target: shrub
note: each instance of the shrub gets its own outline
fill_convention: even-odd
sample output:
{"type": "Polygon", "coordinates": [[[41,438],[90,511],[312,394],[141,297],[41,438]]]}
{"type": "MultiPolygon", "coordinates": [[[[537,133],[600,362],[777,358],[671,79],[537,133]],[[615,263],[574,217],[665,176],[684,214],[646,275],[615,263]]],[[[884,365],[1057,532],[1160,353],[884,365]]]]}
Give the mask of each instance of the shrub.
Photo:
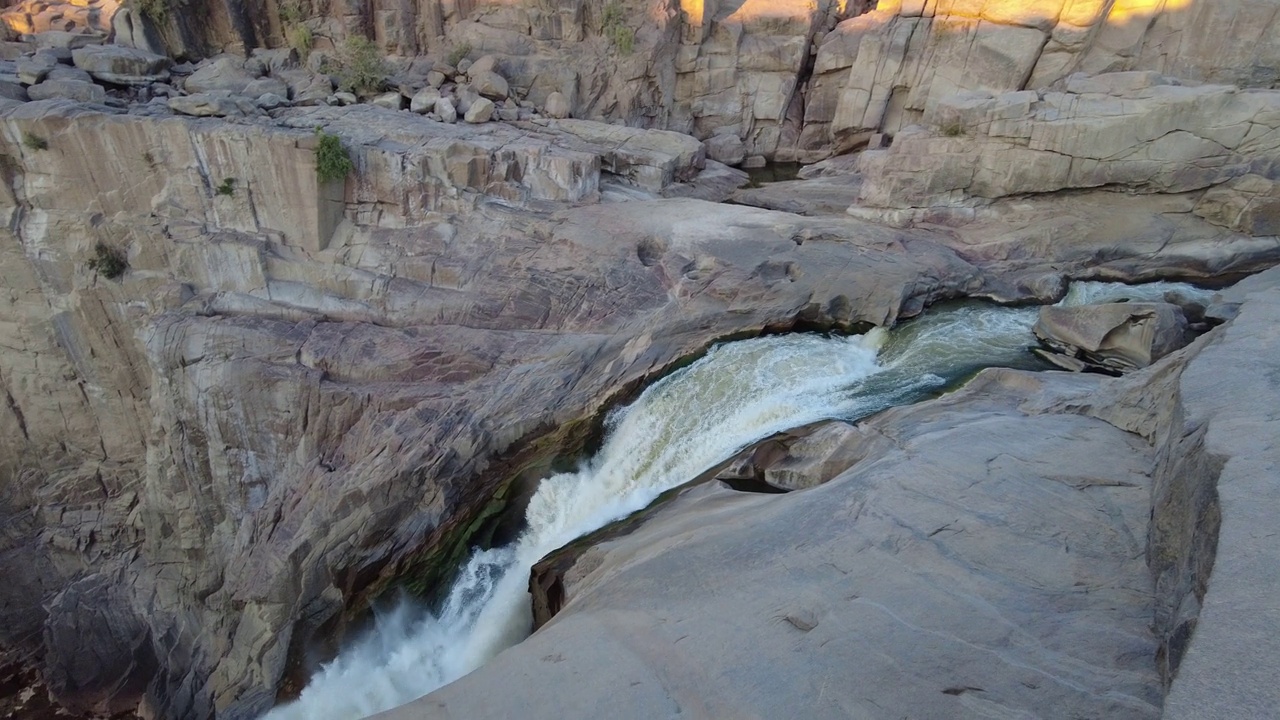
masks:
{"type": "Polygon", "coordinates": [[[233,196],[235,191],[236,178],[230,177],[224,179],[220,185],[216,187],[216,194],[224,196],[233,196]]]}
{"type": "Polygon", "coordinates": [[[280,0],[278,7],[278,12],[281,23],[286,26],[299,24],[305,19],[304,0],[280,0]]]}
{"type": "Polygon", "coordinates": [[[602,22],[602,34],[609,39],[618,51],[623,54],[630,54],[634,46],[635,33],[633,29],[626,25],[624,10],[619,2],[611,2],[605,7],[602,22]]]}
{"type": "Polygon", "coordinates": [[[298,24],[289,26],[285,32],[286,41],[291,48],[297,52],[304,62],[310,54],[313,47],[314,41],[313,35],[311,29],[305,25],[298,24]]]}
{"type": "Polygon", "coordinates": [[[142,158],[147,165],[155,167],[156,161],[154,154],[149,151],[144,151],[142,154],[142,158]]]}
{"type": "Polygon", "coordinates": [[[447,64],[456,68],[463,58],[468,56],[472,50],[472,46],[468,43],[464,43],[454,47],[449,54],[446,59],[447,64]]]}
{"type": "Polygon", "coordinates": [[[384,87],[389,70],[378,46],[370,40],[361,36],[351,36],[345,42],[337,57],[337,73],[340,90],[361,94],[371,94],[379,91],[384,87]]]}
{"type": "Polygon", "coordinates": [[[959,121],[952,121],[942,126],[940,129],[943,135],[949,137],[958,137],[964,134],[964,127],[959,121]]]}
{"type": "Polygon", "coordinates": [[[98,242],[95,247],[95,256],[86,263],[87,267],[110,279],[115,279],[123,275],[128,266],[125,254],[122,250],[110,246],[102,242],[98,242]]]}
{"type": "Polygon", "coordinates": [[[46,139],[28,131],[23,133],[23,145],[29,149],[34,150],[45,150],[49,147],[46,139]]]}
{"type": "Polygon", "coordinates": [[[168,17],[170,0],[133,0],[132,4],[137,10],[141,14],[155,23],[160,24],[164,22],[168,17]]]}
{"type": "Polygon", "coordinates": [[[346,149],[338,136],[326,133],[317,128],[319,141],[315,149],[317,173],[321,184],[344,179],[354,168],[353,164],[346,149]]]}

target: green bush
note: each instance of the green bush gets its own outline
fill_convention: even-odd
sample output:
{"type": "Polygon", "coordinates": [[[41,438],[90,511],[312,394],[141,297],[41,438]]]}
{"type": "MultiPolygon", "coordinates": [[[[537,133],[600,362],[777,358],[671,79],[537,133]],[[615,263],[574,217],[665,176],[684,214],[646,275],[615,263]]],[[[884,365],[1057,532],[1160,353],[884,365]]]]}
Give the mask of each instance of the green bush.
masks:
{"type": "Polygon", "coordinates": [[[220,185],[216,187],[216,194],[224,196],[233,196],[235,192],[236,178],[230,177],[224,179],[220,185]]]}
{"type": "Polygon", "coordinates": [[[23,133],[23,145],[29,149],[34,150],[46,150],[49,146],[46,139],[28,131],[23,133]]]}
{"type": "Polygon", "coordinates": [[[947,137],[958,137],[964,134],[964,127],[959,121],[954,121],[946,124],[941,127],[940,130],[943,135],[947,137]]]}
{"type": "Polygon", "coordinates": [[[289,26],[285,32],[286,40],[289,46],[298,53],[299,57],[305,61],[313,48],[314,40],[311,29],[305,25],[298,24],[289,26]]]}
{"type": "Polygon", "coordinates": [[[110,279],[115,279],[124,274],[128,267],[126,256],[122,250],[109,246],[99,241],[95,247],[95,256],[86,263],[87,267],[110,279]]]}
{"type": "Polygon", "coordinates": [[[346,149],[338,136],[326,133],[317,128],[319,140],[315,151],[317,172],[320,183],[326,183],[343,179],[355,168],[346,149]]]}
{"type": "Polygon", "coordinates": [[[160,24],[164,22],[168,17],[170,0],[132,0],[132,4],[138,12],[155,23],[160,24]]]}
{"type": "Polygon", "coordinates": [[[614,1],[608,4],[605,8],[602,23],[602,34],[609,39],[618,51],[623,54],[629,54],[633,51],[635,35],[634,29],[626,25],[625,11],[619,2],[614,1]]]}
{"type": "Polygon", "coordinates": [[[278,12],[281,24],[286,26],[298,24],[304,20],[306,12],[304,8],[304,0],[281,0],[278,4],[278,12]]]}
{"type": "Polygon", "coordinates": [[[346,41],[338,54],[336,73],[340,90],[363,95],[375,93],[383,89],[390,71],[378,46],[370,40],[361,36],[350,36],[346,41]]]}

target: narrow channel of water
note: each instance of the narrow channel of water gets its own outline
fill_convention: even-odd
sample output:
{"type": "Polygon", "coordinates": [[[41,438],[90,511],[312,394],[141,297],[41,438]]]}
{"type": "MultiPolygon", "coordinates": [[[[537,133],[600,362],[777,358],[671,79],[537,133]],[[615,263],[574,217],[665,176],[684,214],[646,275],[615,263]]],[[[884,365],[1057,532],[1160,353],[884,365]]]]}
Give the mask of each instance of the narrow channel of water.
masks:
{"type": "MultiPolygon", "coordinates": [[[[1035,343],[1030,330],[1039,312],[1034,308],[1007,308],[969,302],[933,310],[893,331],[874,330],[863,336],[781,335],[727,343],[712,348],[703,358],[649,386],[634,403],[610,416],[604,446],[580,470],[544,479],[529,504],[524,534],[508,546],[475,552],[459,574],[441,610],[436,615],[407,604],[379,618],[374,629],[322,668],[295,701],[269,712],[268,720],[352,720],[406,703],[464,675],[527,636],[532,623],[527,583],[531,566],[550,551],[648,505],[661,493],[684,483],[756,441],[778,432],[823,419],[859,419],[891,406],[914,402],[985,366],[1040,367],[1026,349],[1035,343]]],[[[1169,289],[1204,301],[1211,293],[1184,285],[1159,282],[1137,287],[1099,283],[1076,283],[1062,304],[1076,305],[1123,299],[1160,299],[1169,289]]]]}

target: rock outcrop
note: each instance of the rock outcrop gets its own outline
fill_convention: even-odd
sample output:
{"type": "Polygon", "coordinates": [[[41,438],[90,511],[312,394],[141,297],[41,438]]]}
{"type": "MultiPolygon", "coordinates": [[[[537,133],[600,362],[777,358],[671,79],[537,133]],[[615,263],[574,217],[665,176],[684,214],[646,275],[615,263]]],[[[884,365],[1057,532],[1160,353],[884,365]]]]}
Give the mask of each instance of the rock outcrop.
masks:
{"type": "MultiPolygon", "coordinates": [[[[1167,2],[900,3],[816,2],[365,2],[190,0],[178,13],[120,11],[111,24],[116,43],[78,24],[0,43],[0,214],[0,392],[0,503],[7,519],[0,547],[0,668],[39,666],[56,699],[75,712],[133,709],[156,718],[251,718],[271,705],[288,668],[397,578],[434,585],[513,488],[581,450],[594,419],[616,400],[716,339],[770,330],[888,325],[934,301],[969,295],[1014,301],[1054,299],[1068,277],[1230,279],[1280,262],[1275,1],[1167,2]],[[369,37],[393,56],[381,108],[336,90],[325,63],[349,36],[369,37]],[[721,164],[821,158],[865,144],[873,151],[825,162],[820,177],[733,193],[746,176],[721,164]],[[354,167],[343,180],[319,182],[316,127],[340,139],[354,167]],[[1256,35],[1256,42],[1211,43],[1190,27],[1256,35]]],[[[1078,692],[1053,683],[1053,701],[1091,713],[1151,711],[1153,676],[1132,657],[1158,646],[1166,682],[1181,662],[1188,687],[1202,690],[1223,650],[1238,640],[1251,552],[1266,552],[1216,499],[1264,493],[1265,461],[1246,458],[1222,426],[1271,432],[1251,407],[1214,404],[1195,359],[1215,352],[1238,361],[1235,325],[1117,386],[1131,403],[1101,402],[1096,378],[1046,381],[988,376],[996,422],[1015,428],[1021,412],[1054,431],[1083,431],[1110,465],[1152,485],[1159,518],[1147,545],[1157,580],[1155,636],[1142,636],[1128,555],[1104,548],[1102,585],[1120,599],[1110,610],[1058,584],[1051,595],[1116,632],[1017,651],[1008,658],[1057,673],[1058,652],[1088,651],[1078,692]],[[1008,399],[1021,382],[1112,423],[1008,399]],[[1241,554],[1225,566],[1223,602],[1205,593],[1218,539],[1241,554]],[[1164,406],[1199,428],[1188,436],[1167,430],[1164,406]],[[1187,640],[1219,617],[1202,656],[1187,640]],[[1152,439],[1153,451],[1115,427],[1152,439]]],[[[920,462],[841,427],[814,437],[811,457],[776,465],[771,482],[797,488],[829,479],[843,462],[879,488],[892,484],[854,457],[871,447],[902,468],[920,462]]],[[[1132,532],[1132,487],[1062,489],[1077,503],[1104,493],[1116,513],[1091,519],[1108,533],[1132,532]]],[[[920,694],[929,713],[984,703],[986,676],[920,694]]],[[[834,606],[819,603],[768,628],[807,637],[834,606]]],[[[852,483],[846,478],[760,509],[782,515],[852,483]]],[[[1242,295],[1209,313],[1258,330],[1242,295]]],[[[1174,683],[1169,708],[1190,717],[1207,705],[1174,683]]],[[[1039,707],[1029,688],[1000,685],[1007,708],[1039,707]]],[[[701,501],[733,511],[747,501],[713,493],[701,501]]],[[[993,599],[1008,618],[1031,594],[993,599]]],[[[953,667],[985,672],[962,647],[953,667]]]]}
{"type": "Polygon", "coordinates": [[[1272,583],[1280,544],[1267,529],[1275,481],[1263,468],[1277,461],[1273,407],[1280,392],[1280,377],[1257,372],[1257,359],[1275,354],[1280,275],[1273,270],[1233,294],[1239,311],[1233,322],[1151,368],[1120,379],[986,370],[960,391],[935,401],[888,411],[855,426],[834,422],[803,438],[766,441],[750,452],[748,464],[779,465],[811,465],[813,454],[845,465],[825,484],[785,495],[743,494],[714,483],[693,488],[620,534],[604,530],[596,544],[576,544],[572,559],[534,568],[533,584],[555,585],[560,612],[526,641],[475,673],[380,718],[500,716],[517,712],[531,718],[591,717],[604,706],[619,717],[653,717],[692,707],[709,716],[902,717],[979,717],[993,714],[1109,717],[1261,717],[1280,699],[1274,680],[1275,638],[1256,639],[1256,628],[1274,621],[1274,604],[1255,601],[1272,583]],[[491,693],[496,680],[519,683],[517,692],[491,693]],[[1161,709],[1161,684],[1173,687],[1161,709]]]}
{"type": "Polygon", "coordinates": [[[1088,367],[1114,372],[1123,372],[1144,367],[1185,345],[1188,339],[1188,322],[1181,308],[1169,303],[1111,303],[1076,307],[1061,307],[1053,306],[1042,308],[1033,332],[1041,342],[1056,352],[1042,354],[1045,358],[1067,369],[1078,370],[1088,367]]]}

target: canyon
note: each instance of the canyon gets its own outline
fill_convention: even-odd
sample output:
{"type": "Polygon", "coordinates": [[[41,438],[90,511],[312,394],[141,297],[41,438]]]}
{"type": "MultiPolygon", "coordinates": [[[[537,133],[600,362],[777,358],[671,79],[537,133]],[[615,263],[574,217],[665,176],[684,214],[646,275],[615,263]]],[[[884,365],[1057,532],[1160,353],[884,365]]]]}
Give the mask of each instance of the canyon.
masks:
{"type": "Polygon", "coordinates": [[[582,459],[600,442],[606,413],[720,341],[793,331],[859,332],[898,324],[945,300],[1053,303],[1073,280],[1201,282],[1222,290],[1202,311],[1206,335],[1118,378],[988,369],[956,392],[851,424],[834,422],[780,452],[793,467],[820,450],[824,470],[785,496],[741,494],[711,482],[677,496],[629,534],[602,539],[533,581],[557,585],[558,610],[537,633],[474,673],[387,717],[570,717],[627,708],[631,716],[983,717],[998,711],[1044,716],[1259,717],[1280,704],[1276,644],[1274,504],[1277,276],[1280,236],[1280,3],[1273,0],[922,0],[894,2],[755,0],[484,1],[187,0],[65,3],[24,0],[0,12],[0,213],[0,509],[0,667],[6,681],[83,717],[256,718],[296,692],[318,656],[330,656],[370,607],[405,586],[438,595],[479,537],[501,531],[539,480],[582,459]],[[333,64],[349,61],[350,37],[367,38],[387,73],[376,92],[345,91],[333,64]],[[320,148],[331,136],[351,161],[346,177],[322,178],[320,148]],[[757,184],[746,171],[767,163],[803,163],[796,179],[757,184]],[[696,631],[681,645],[657,619],[685,622],[696,631]],[[1058,542],[1086,554],[1079,564],[1056,556],[1058,542]]]}

